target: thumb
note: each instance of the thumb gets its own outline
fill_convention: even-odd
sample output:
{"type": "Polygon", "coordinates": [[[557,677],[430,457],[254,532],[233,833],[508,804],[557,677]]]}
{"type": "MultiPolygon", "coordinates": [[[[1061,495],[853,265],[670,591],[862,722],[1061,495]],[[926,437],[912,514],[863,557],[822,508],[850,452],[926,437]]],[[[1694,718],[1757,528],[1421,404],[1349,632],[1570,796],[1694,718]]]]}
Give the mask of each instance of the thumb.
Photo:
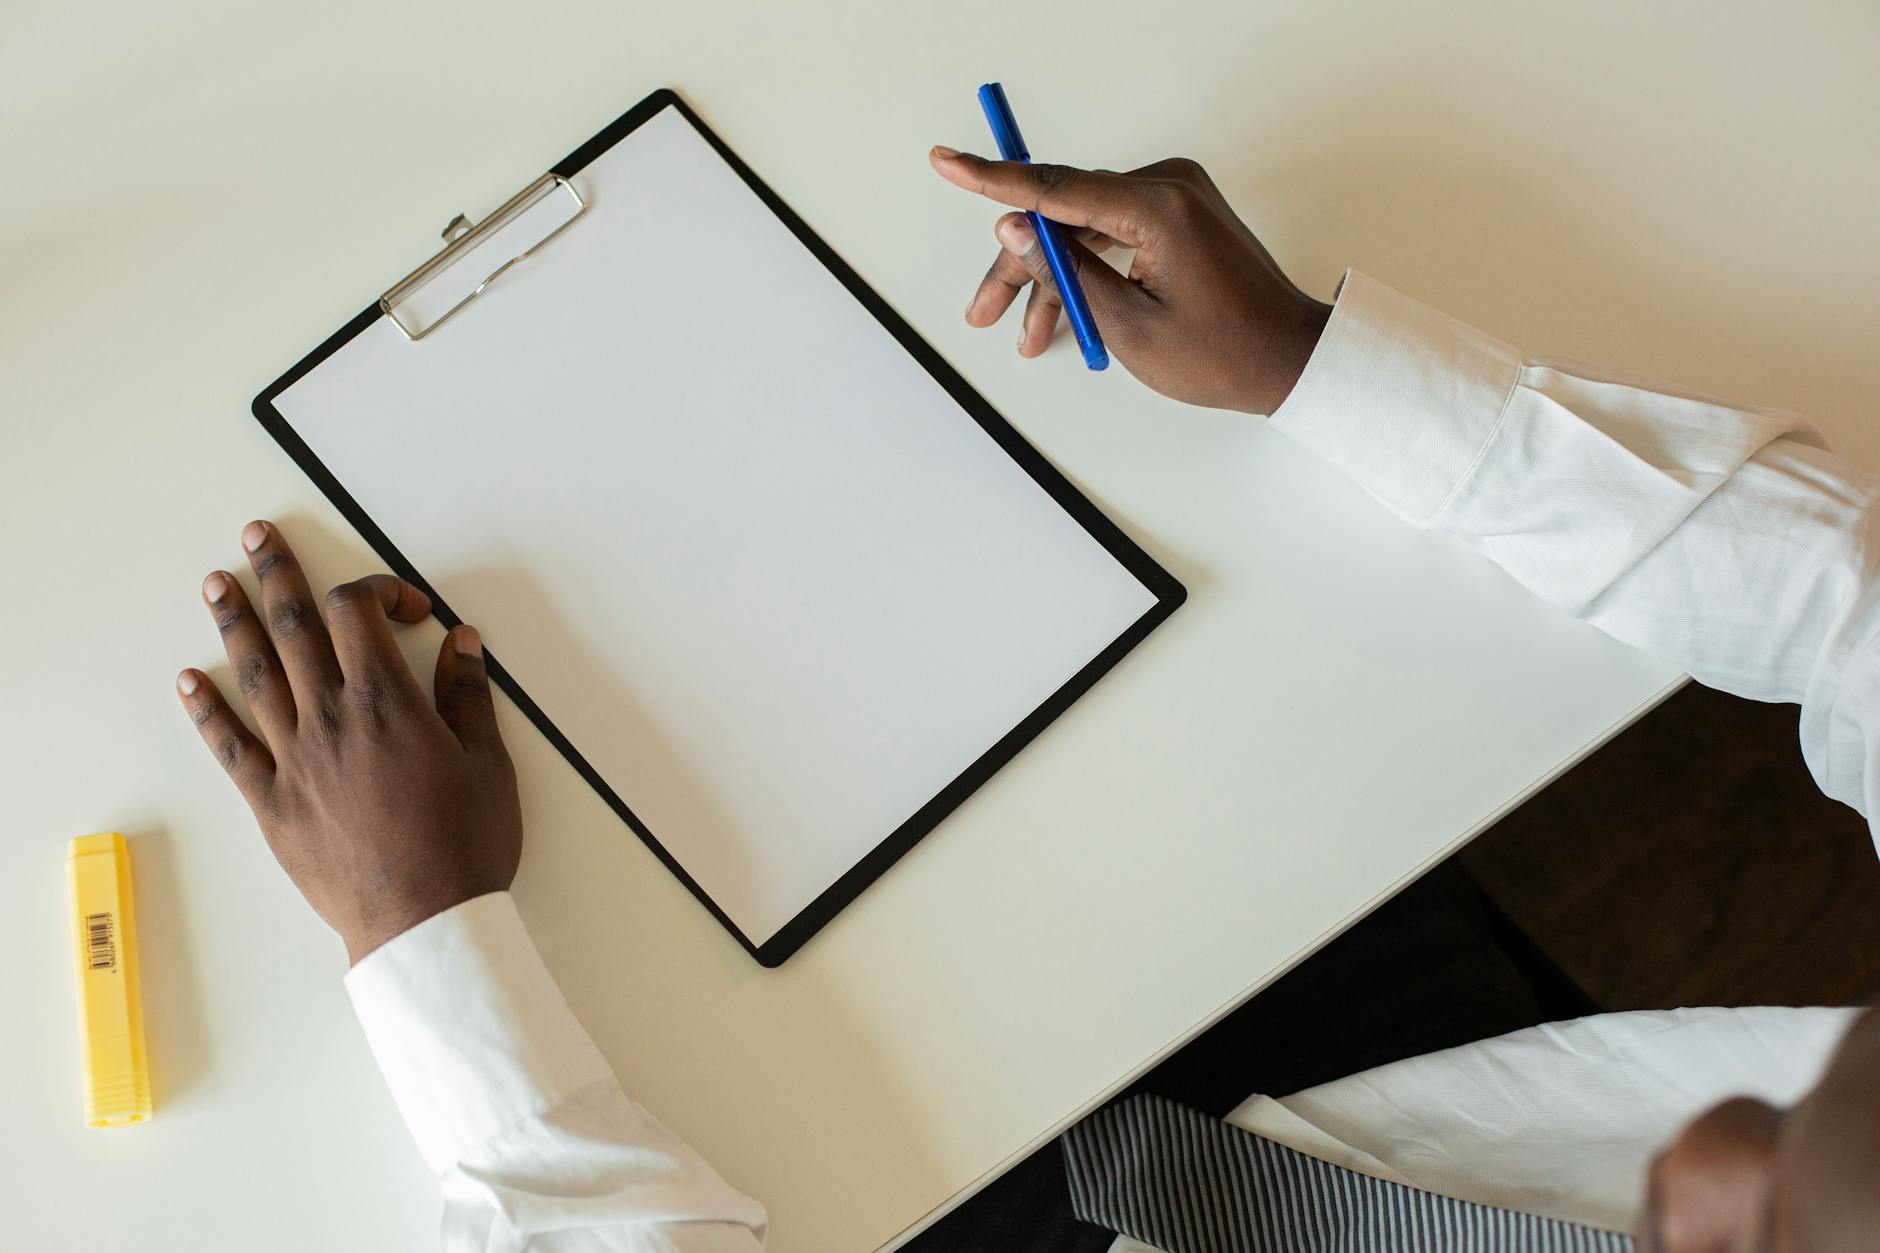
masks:
{"type": "MultiPolygon", "coordinates": [[[[1135,283],[1100,260],[1087,246],[1065,233],[1065,249],[1101,334],[1111,347],[1127,352],[1141,322],[1144,302],[1151,298],[1135,283]]],[[[1040,289],[1062,304],[1061,298],[1044,249],[1027,213],[1012,213],[1000,219],[995,229],[1003,249],[1023,267],[1040,289]]]]}
{"type": "Polygon", "coordinates": [[[439,715],[466,748],[473,753],[502,751],[486,664],[479,633],[473,626],[460,625],[448,633],[438,656],[434,682],[435,701],[439,715]]]}

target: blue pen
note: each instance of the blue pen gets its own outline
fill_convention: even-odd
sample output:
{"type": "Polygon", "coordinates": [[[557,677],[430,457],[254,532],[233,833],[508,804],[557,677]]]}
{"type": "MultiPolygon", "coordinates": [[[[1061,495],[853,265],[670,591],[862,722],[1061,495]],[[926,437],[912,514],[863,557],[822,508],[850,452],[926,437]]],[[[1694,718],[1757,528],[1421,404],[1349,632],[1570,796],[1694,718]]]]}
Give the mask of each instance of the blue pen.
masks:
{"type": "MultiPolygon", "coordinates": [[[[1043,249],[1065,311],[1089,369],[1101,370],[1107,367],[1109,357],[1070,258],[1063,227],[1034,211],[1027,214],[1043,249]]],[[[1030,157],[1001,84],[993,81],[978,88],[978,99],[987,118],[1002,158],[1008,161],[1029,163],[1030,157]]]]}

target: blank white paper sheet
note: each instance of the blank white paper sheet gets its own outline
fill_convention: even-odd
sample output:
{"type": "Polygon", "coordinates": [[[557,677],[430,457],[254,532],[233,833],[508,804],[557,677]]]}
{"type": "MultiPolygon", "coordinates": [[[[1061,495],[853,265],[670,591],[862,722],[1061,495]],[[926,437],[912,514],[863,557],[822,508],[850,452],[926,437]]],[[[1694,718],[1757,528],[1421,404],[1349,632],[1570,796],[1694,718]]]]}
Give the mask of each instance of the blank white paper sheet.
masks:
{"type": "MultiPolygon", "coordinates": [[[[1159,599],[1011,457],[765,205],[677,108],[665,107],[571,177],[590,209],[431,336],[412,343],[380,317],[274,398],[275,408],[363,511],[491,650],[526,694],[750,944],[761,947],[1157,605],[1159,599]]],[[[474,286],[512,233],[543,233],[544,215],[567,217],[567,202],[553,195],[454,267],[474,286]]]]}

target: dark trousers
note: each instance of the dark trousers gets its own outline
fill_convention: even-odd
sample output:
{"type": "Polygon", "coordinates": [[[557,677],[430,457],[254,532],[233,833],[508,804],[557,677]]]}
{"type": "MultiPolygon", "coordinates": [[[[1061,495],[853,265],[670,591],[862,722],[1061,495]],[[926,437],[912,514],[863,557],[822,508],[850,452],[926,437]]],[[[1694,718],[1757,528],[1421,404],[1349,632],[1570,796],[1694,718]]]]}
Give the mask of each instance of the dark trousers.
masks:
{"type": "MultiPolygon", "coordinates": [[[[1536,949],[1454,864],[1445,864],[1413,885],[1139,1080],[1129,1091],[1161,1094],[1218,1117],[1254,1093],[1281,1096],[1383,1064],[1542,1023],[1597,1012],[1597,1008],[1536,949]]],[[[1115,1239],[1110,1231],[1079,1222],[1070,1213],[1061,1151],[1055,1141],[1016,1166],[905,1247],[915,1253],[1100,1253],[1115,1239]]]]}

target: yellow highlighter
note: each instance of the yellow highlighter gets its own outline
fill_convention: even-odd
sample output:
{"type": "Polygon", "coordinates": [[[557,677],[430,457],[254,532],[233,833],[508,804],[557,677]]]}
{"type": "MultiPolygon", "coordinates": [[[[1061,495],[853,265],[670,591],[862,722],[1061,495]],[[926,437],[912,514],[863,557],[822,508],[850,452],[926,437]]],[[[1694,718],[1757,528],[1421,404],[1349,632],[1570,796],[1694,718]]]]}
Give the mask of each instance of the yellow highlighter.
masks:
{"type": "Polygon", "coordinates": [[[106,832],[72,839],[69,860],[85,1072],[85,1110],[87,1122],[94,1127],[123,1126],[148,1121],[152,1111],[143,1027],[129,856],[123,835],[106,832]]]}

